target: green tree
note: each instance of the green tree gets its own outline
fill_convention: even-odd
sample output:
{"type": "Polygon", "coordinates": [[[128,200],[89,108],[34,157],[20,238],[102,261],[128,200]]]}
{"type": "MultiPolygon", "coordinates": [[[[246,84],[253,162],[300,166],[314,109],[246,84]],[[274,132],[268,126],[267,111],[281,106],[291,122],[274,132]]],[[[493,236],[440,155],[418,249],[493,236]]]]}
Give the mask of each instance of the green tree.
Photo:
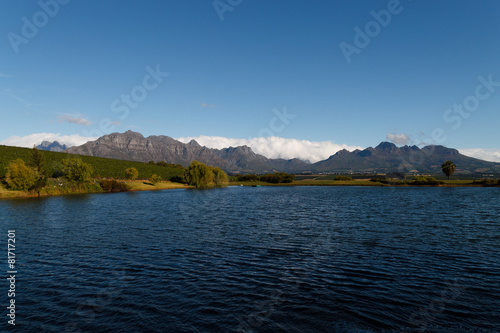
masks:
{"type": "Polygon", "coordinates": [[[267,174],[260,176],[260,180],[265,182],[274,183],[291,183],[295,180],[295,175],[290,174],[283,172],[276,172],[278,173],[271,174],[267,174]]]}
{"type": "Polygon", "coordinates": [[[133,167],[129,168],[128,167],[125,171],[125,175],[126,179],[133,180],[137,179],[139,173],[137,169],[133,167]]]}
{"type": "Polygon", "coordinates": [[[161,177],[156,174],[153,174],[149,179],[150,182],[154,184],[155,184],[161,181],[162,179],[161,177]]]}
{"type": "Polygon", "coordinates": [[[92,171],[92,166],[86,163],[79,159],[75,158],[68,159],[62,159],[63,171],[64,175],[68,180],[72,180],[81,183],[89,181],[91,179],[92,171]]]}
{"type": "Polygon", "coordinates": [[[339,175],[334,178],[334,181],[353,181],[353,178],[352,178],[348,176],[343,175],[339,175]]]}
{"type": "Polygon", "coordinates": [[[444,162],[441,167],[442,169],[442,171],[448,178],[449,181],[451,176],[455,171],[456,169],[456,166],[452,161],[448,160],[444,162]]]}
{"type": "Polygon", "coordinates": [[[213,180],[214,184],[216,187],[220,187],[227,184],[229,181],[227,174],[224,171],[217,167],[211,167],[213,175],[213,180]]]}
{"type": "Polygon", "coordinates": [[[193,161],[190,166],[185,169],[184,178],[188,184],[199,188],[219,187],[228,183],[228,176],[224,171],[217,167],[211,167],[197,161],[193,161]]]}
{"type": "Polygon", "coordinates": [[[211,167],[197,161],[193,161],[188,168],[185,169],[184,177],[187,183],[198,188],[219,187],[224,185],[228,183],[228,176],[224,171],[217,167],[211,167]]]}
{"type": "Polygon", "coordinates": [[[45,170],[46,162],[45,156],[40,150],[35,147],[33,147],[33,148],[30,152],[29,156],[28,165],[33,168],[37,169],[38,172],[41,173],[45,174],[45,170]]]}
{"type": "Polygon", "coordinates": [[[17,159],[10,162],[7,168],[6,180],[10,188],[14,190],[30,190],[35,187],[36,183],[40,176],[37,170],[26,165],[22,159],[17,159]]]}
{"type": "Polygon", "coordinates": [[[197,188],[206,188],[212,183],[213,179],[213,172],[209,167],[204,164],[197,161],[192,161],[189,167],[185,168],[185,174],[184,174],[186,181],[189,185],[195,186],[197,188]]]}
{"type": "Polygon", "coordinates": [[[44,154],[34,146],[29,155],[28,165],[33,168],[38,172],[38,178],[35,183],[33,190],[40,195],[40,191],[43,187],[47,185],[47,178],[49,177],[49,173],[46,167],[46,159],[44,154]]]}

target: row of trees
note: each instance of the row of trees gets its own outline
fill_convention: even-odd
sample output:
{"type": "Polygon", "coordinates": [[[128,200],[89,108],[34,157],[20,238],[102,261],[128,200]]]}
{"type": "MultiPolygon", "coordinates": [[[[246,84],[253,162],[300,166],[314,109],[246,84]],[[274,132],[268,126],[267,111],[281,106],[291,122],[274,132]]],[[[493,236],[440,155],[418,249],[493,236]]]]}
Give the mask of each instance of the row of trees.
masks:
{"type": "MultiPolygon", "coordinates": [[[[56,178],[63,177],[74,184],[88,184],[92,178],[93,169],[91,165],[76,158],[63,159],[59,165],[49,170],[46,164],[45,155],[38,148],[33,148],[30,152],[27,162],[19,158],[10,162],[7,167],[7,171],[5,180],[10,189],[15,190],[30,191],[34,191],[40,194],[40,190],[47,185],[47,180],[52,177],[56,178]]],[[[224,171],[217,167],[211,167],[197,161],[193,161],[189,167],[185,169],[183,177],[177,177],[172,181],[184,182],[197,188],[219,187],[228,184],[228,176],[224,171]]],[[[115,191],[125,189],[124,184],[117,184],[115,179],[100,179],[101,187],[106,191],[115,191]]],[[[139,176],[139,171],[134,167],[130,167],[125,170],[125,178],[129,180],[136,180],[139,176]]],[[[154,173],[148,180],[155,185],[163,179],[154,173]]],[[[161,166],[178,166],[168,163],[160,162],[155,164],[161,166]]]]}
{"type": "Polygon", "coordinates": [[[277,172],[277,173],[261,175],[250,174],[242,175],[237,175],[236,178],[237,181],[261,181],[265,182],[278,184],[279,183],[290,183],[294,181],[295,179],[295,175],[290,174],[283,172],[277,172]]]}
{"type": "Polygon", "coordinates": [[[184,169],[184,167],[180,164],[169,163],[162,161],[159,162],[149,161],[148,164],[160,166],[167,167],[171,167],[175,168],[184,169]]]}
{"type": "MultiPolygon", "coordinates": [[[[14,190],[32,190],[38,192],[47,184],[47,180],[55,171],[49,170],[46,165],[46,160],[44,154],[34,147],[30,152],[27,162],[20,158],[10,162],[7,168],[6,181],[10,188],[14,190]]],[[[66,178],[71,181],[82,183],[91,179],[92,171],[92,166],[76,158],[62,159],[59,172],[66,178]]]]}
{"type": "MultiPolygon", "coordinates": [[[[61,166],[56,172],[49,170],[46,166],[45,156],[38,149],[34,148],[30,153],[27,164],[24,160],[19,158],[10,162],[7,168],[6,181],[10,189],[14,190],[29,191],[33,191],[39,194],[42,188],[47,185],[47,179],[55,173],[76,184],[84,184],[89,183],[92,178],[93,169],[91,165],[76,158],[62,159],[61,166]]],[[[101,179],[99,183],[104,191],[111,192],[124,191],[130,189],[130,186],[116,180],[101,179]]],[[[136,168],[131,167],[125,170],[126,179],[133,180],[138,179],[139,173],[136,168]]],[[[163,179],[154,173],[148,180],[155,185],[163,179]]]]}

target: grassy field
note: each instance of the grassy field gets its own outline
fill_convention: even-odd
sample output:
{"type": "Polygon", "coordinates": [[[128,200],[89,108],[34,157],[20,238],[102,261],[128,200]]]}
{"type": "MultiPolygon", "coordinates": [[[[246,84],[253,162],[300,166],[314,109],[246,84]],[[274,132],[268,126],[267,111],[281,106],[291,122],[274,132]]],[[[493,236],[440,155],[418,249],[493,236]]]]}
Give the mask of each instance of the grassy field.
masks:
{"type": "Polygon", "coordinates": [[[184,184],[166,181],[161,182],[156,184],[153,184],[146,180],[137,180],[133,181],[127,181],[127,182],[131,187],[131,191],[139,191],[158,190],[173,189],[188,188],[192,188],[192,186],[189,186],[184,184]]]}
{"type": "Polygon", "coordinates": [[[21,191],[13,191],[5,189],[1,183],[0,184],[0,199],[5,198],[23,198],[28,197],[29,194],[27,192],[21,191]]]}
{"type": "MultiPolygon", "coordinates": [[[[42,151],[46,159],[46,165],[51,169],[59,168],[63,159],[75,157],[80,159],[84,162],[92,165],[94,171],[92,176],[120,179],[125,179],[125,168],[134,167],[139,171],[139,178],[148,179],[151,175],[156,174],[166,181],[173,177],[182,175],[185,169],[153,165],[146,163],[87,156],[69,154],[56,152],[42,151]]],[[[25,148],[5,146],[0,146],[0,178],[5,176],[6,168],[10,161],[20,158],[27,162],[29,154],[31,149],[25,148]]]]}

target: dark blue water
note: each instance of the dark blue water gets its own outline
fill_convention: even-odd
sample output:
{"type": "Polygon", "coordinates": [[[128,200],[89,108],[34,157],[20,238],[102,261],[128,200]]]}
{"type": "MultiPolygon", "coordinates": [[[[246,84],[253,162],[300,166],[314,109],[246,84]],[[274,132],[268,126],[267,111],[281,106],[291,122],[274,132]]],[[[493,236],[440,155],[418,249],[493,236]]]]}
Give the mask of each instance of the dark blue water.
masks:
{"type": "MultiPolygon", "coordinates": [[[[379,188],[357,187],[234,187],[225,189],[205,191],[188,190],[57,197],[35,200],[0,201],[0,224],[6,249],[8,229],[16,229],[17,274],[16,287],[16,331],[28,332],[499,332],[500,326],[500,188],[379,188]]],[[[9,286],[6,280],[1,288],[3,310],[8,304],[6,292],[9,286]]],[[[5,309],[0,330],[9,328],[5,309]]],[[[5,249],[2,271],[7,272],[5,249]]]]}

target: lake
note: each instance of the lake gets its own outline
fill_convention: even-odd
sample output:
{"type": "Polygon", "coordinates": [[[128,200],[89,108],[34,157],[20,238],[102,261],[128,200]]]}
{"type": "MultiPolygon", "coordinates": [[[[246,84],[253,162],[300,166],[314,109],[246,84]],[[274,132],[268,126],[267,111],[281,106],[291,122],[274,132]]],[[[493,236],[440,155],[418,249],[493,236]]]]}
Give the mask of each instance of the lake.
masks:
{"type": "MultiPolygon", "coordinates": [[[[7,270],[7,231],[13,229],[16,237],[16,331],[32,332],[499,332],[500,326],[500,188],[334,187],[232,187],[212,190],[175,190],[110,194],[79,195],[28,200],[0,200],[0,222],[4,236],[4,274],[7,270]]],[[[0,330],[9,328],[7,312],[9,283],[5,279],[1,299],[4,312],[0,330]]]]}

